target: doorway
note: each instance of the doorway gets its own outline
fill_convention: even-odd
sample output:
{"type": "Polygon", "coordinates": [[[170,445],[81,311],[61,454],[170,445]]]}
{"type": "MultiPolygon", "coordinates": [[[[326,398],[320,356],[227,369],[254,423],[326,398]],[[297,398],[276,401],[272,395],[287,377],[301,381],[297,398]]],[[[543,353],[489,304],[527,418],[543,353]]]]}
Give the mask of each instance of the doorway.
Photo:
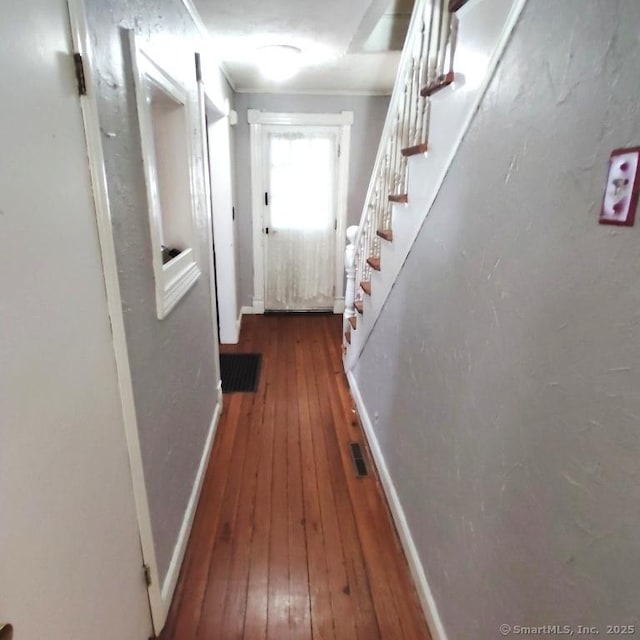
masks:
{"type": "Polygon", "coordinates": [[[344,307],[344,257],[350,128],[353,121],[352,111],[333,114],[278,114],[248,110],[251,141],[254,287],[253,312],[276,311],[331,311],[342,314],[344,307]]]}
{"type": "Polygon", "coordinates": [[[221,344],[236,344],[239,338],[240,322],[237,290],[235,213],[233,199],[232,159],[230,155],[232,140],[231,129],[235,112],[232,112],[228,103],[217,105],[207,91],[205,83],[200,79],[198,83],[198,100],[203,133],[204,168],[208,205],[210,209],[210,235],[211,252],[209,258],[212,264],[213,278],[211,284],[212,314],[217,320],[217,336],[221,344]]]}
{"type": "MultiPolygon", "coordinates": [[[[205,109],[204,126],[204,138],[206,154],[204,159],[207,167],[211,167],[211,142],[209,136],[209,129],[211,126],[210,118],[205,109]]],[[[212,273],[217,277],[218,269],[216,258],[216,251],[215,232],[213,219],[213,215],[209,215],[209,222],[211,233],[212,263],[212,273]]],[[[218,288],[216,285],[214,293],[212,293],[215,310],[215,324],[218,342],[221,343],[220,334],[220,302],[218,296],[218,288]]],[[[214,209],[212,185],[210,179],[210,171],[205,173],[205,178],[209,180],[208,200],[208,204],[212,213],[214,209]]]]}
{"type": "Polygon", "coordinates": [[[264,208],[265,311],[333,311],[335,292],[334,270],[326,267],[335,263],[337,220],[337,176],[338,132],[333,128],[270,126],[265,128],[264,176],[266,186],[264,208]]]}

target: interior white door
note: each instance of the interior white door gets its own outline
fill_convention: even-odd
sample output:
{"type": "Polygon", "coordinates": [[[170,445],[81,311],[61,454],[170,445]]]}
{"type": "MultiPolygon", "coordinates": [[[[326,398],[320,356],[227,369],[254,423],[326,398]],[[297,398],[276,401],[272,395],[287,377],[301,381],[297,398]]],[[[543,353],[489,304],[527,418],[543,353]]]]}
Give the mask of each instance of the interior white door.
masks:
{"type": "Polygon", "coordinates": [[[336,228],[337,214],[337,176],[338,130],[333,127],[271,126],[266,128],[264,133],[265,183],[264,235],[265,239],[265,309],[283,311],[332,310],[334,305],[336,228]]]}
{"type": "Polygon", "coordinates": [[[0,84],[3,101],[0,135],[4,144],[0,158],[0,236],[3,248],[0,258],[0,363],[0,605],[0,622],[13,624],[16,640],[89,638],[93,637],[148,638],[151,626],[127,452],[101,256],[92,193],[66,0],[33,0],[27,3],[0,2],[0,50],[4,64],[0,84]]]}

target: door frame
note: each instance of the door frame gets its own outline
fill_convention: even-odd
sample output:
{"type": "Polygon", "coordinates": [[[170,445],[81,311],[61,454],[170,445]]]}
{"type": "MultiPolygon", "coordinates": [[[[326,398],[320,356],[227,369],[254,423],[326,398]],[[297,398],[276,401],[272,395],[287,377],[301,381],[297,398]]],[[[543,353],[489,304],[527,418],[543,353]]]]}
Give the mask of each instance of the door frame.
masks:
{"type": "MultiPolygon", "coordinates": [[[[214,163],[210,163],[211,153],[206,153],[210,138],[210,132],[218,136],[230,136],[229,129],[232,125],[230,104],[219,105],[215,101],[202,78],[200,62],[197,62],[199,118],[202,134],[203,167],[209,225],[207,232],[210,251],[208,255],[209,262],[213,266],[213,253],[215,248],[216,269],[211,281],[212,317],[216,319],[216,296],[219,319],[220,344],[237,344],[239,340],[240,326],[241,319],[238,315],[238,299],[235,254],[236,247],[232,176],[217,175],[214,163]],[[207,117],[210,123],[207,128],[207,117]]],[[[215,339],[217,343],[217,330],[214,326],[216,333],[215,339]]],[[[231,159],[227,166],[232,167],[231,159]]]]}
{"type": "Polygon", "coordinates": [[[334,313],[344,313],[344,258],[347,211],[351,126],[353,122],[353,111],[344,111],[337,113],[287,113],[265,112],[249,108],[248,119],[250,130],[251,182],[252,204],[253,256],[254,285],[253,289],[252,308],[253,313],[262,314],[265,309],[265,283],[264,260],[265,255],[264,218],[264,195],[265,191],[263,134],[265,126],[278,125],[289,126],[336,127],[339,149],[337,166],[336,213],[337,220],[336,239],[336,249],[334,265],[334,313]]]}
{"type": "Polygon", "coordinates": [[[71,27],[73,50],[81,55],[86,88],[86,94],[80,96],[97,228],[103,267],[108,309],[112,331],[115,360],[123,418],[141,546],[141,581],[146,574],[152,626],[158,635],[166,620],[171,598],[163,598],[162,586],[158,566],[143,467],[129,356],[125,330],[108,191],[97,100],[95,95],[96,77],[84,0],[67,0],[71,27]]]}

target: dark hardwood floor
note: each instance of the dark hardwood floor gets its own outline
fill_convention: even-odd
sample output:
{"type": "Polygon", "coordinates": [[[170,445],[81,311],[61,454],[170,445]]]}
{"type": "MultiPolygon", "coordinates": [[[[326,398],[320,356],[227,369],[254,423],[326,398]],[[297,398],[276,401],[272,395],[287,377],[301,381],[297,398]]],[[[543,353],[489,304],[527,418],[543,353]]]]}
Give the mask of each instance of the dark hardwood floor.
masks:
{"type": "Polygon", "coordinates": [[[252,315],[244,318],[240,344],[223,350],[264,353],[259,392],[224,395],[224,410],[217,433],[184,563],[162,640],[295,639],[375,640],[379,639],[418,640],[431,638],[369,456],[365,456],[371,477],[356,478],[350,456],[350,441],[365,442],[352,405],[340,357],[341,318],[335,315],[252,315]]]}

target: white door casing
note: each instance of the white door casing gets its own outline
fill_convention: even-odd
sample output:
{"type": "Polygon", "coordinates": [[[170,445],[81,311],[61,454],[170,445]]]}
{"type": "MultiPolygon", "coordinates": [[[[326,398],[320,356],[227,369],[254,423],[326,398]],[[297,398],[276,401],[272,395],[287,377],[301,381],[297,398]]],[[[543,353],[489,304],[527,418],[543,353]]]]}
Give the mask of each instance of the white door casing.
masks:
{"type": "Polygon", "coordinates": [[[265,126],[300,126],[335,127],[337,131],[339,150],[337,178],[337,210],[336,249],[333,263],[335,283],[334,313],[342,313],[344,309],[344,269],[343,258],[345,245],[351,126],[353,122],[353,112],[347,111],[332,114],[314,113],[271,113],[250,109],[247,114],[250,128],[253,249],[254,287],[252,304],[254,313],[263,313],[265,309],[265,263],[264,204],[265,182],[264,169],[265,153],[263,141],[265,126]]]}
{"type": "Polygon", "coordinates": [[[265,311],[333,311],[335,298],[335,277],[332,268],[336,246],[337,172],[339,127],[322,127],[265,125],[263,131],[265,201],[263,213],[264,235],[265,311]]]}
{"type": "MultiPolygon", "coordinates": [[[[214,155],[207,153],[207,144],[211,145],[212,149],[230,149],[230,143],[230,109],[228,104],[223,105],[217,104],[207,89],[205,83],[200,79],[198,83],[198,94],[199,114],[203,137],[204,179],[205,187],[208,191],[206,201],[213,227],[213,237],[209,239],[209,247],[215,247],[216,271],[213,284],[217,289],[220,342],[224,344],[236,344],[239,340],[240,323],[238,317],[236,265],[235,256],[235,222],[233,218],[233,200],[232,177],[230,173],[231,161],[220,163],[208,162],[214,155]]],[[[212,290],[213,303],[215,306],[216,292],[212,290]]],[[[212,265],[214,255],[210,253],[209,258],[212,265]]],[[[214,307],[213,316],[215,321],[216,315],[214,307]]]]}
{"type": "Polygon", "coordinates": [[[74,47],[82,57],[87,94],[81,98],[81,102],[97,223],[111,325],[124,423],[143,560],[147,568],[149,582],[148,586],[149,600],[154,629],[158,634],[166,619],[170,602],[163,599],[154,541],[142,460],[128,351],[125,331],[107,184],[96,96],[94,92],[95,82],[95,72],[85,11],[84,0],[68,0],[74,47]]]}

